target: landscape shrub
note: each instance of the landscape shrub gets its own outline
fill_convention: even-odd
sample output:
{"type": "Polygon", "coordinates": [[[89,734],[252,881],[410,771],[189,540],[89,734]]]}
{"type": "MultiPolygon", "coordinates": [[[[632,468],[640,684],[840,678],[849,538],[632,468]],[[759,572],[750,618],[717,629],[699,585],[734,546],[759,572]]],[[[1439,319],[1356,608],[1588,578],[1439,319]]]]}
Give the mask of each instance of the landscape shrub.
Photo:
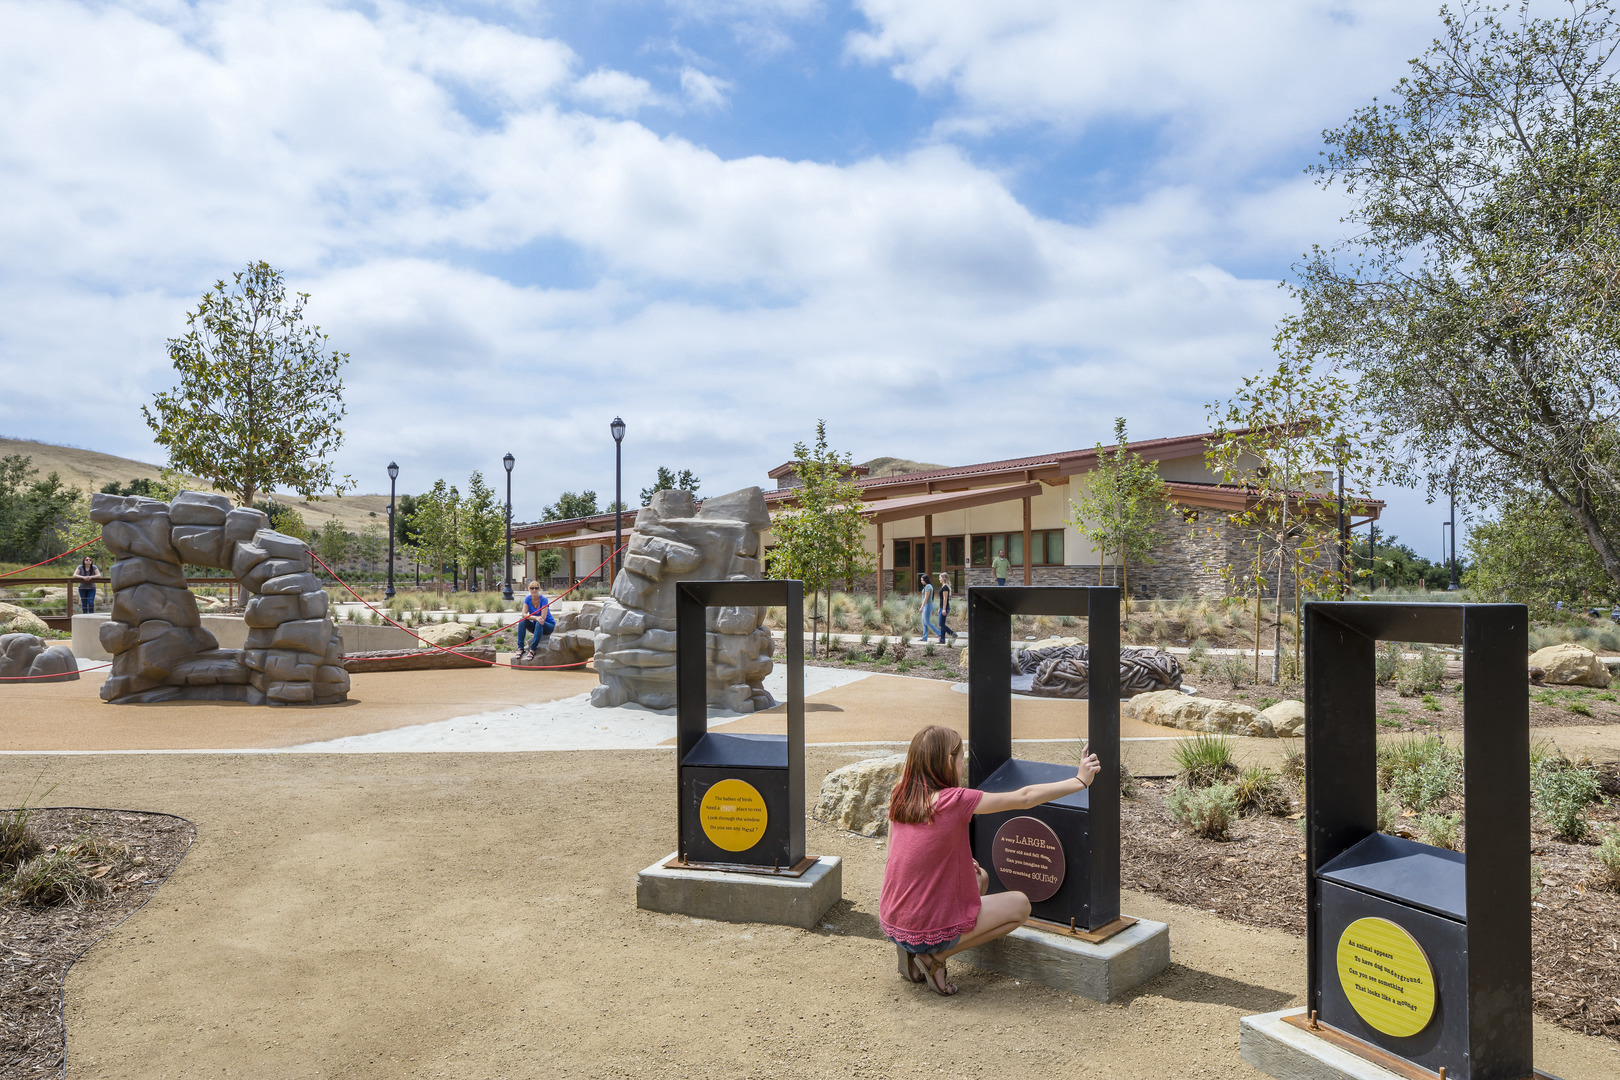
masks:
{"type": "Polygon", "coordinates": [[[1386,742],[1378,748],[1378,782],[1381,789],[1388,791],[1405,807],[1421,814],[1427,812],[1459,790],[1463,773],[1463,755],[1449,746],[1438,735],[1386,742]]]}
{"type": "Polygon", "coordinates": [[[1237,811],[1237,799],[1234,785],[1226,782],[1198,788],[1177,785],[1166,800],[1167,810],[1175,821],[1193,835],[1210,840],[1229,840],[1231,822],[1237,811]]]}
{"type": "Polygon", "coordinates": [[[1462,814],[1454,813],[1449,814],[1435,813],[1421,816],[1419,821],[1421,829],[1430,845],[1448,850],[1457,850],[1459,842],[1462,814]]]}
{"type": "Polygon", "coordinates": [[[1173,757],[1180,771],[1178,781],[1194,788],[1202,788],[1218,784],[1239,776],[1240,772],[1233,759],[1233,745],[1231,739],[1223,735],[1202,733],[1193,738],[1179,742],[1174,750],[1173,757]]]}
{"type": "Polygon", "coordinates": [[[1377,830],[1384,833],[1391,833],[1400,820],[1401,807],[1399,802],[1393,795],[1386,791],[1380,791],[1377,796],[1376,810],[1377,830]]]}
{"type": "Polygon", "coordinates": [[[1402,653],[1399,643],[1390,641],[1377,651],[1375,658],[1375,680],[1378,685],[1389,685],[1394,678],[1402,662],[1402,653]]]}
{"type": "Polygon", "coordinates": [[[1402,660],[1395,675],[1395,686],[1402,696],[1416,696],[1425,692],[1436,692],[1440,690],[1445,672],[1445,659],[1439,652],[1425,646],[1420,648],[1418,658],[1410,661],[1402,660]]]}
{"type": "Polygon", "coordinates": [[[1620,891],[1620,828],[1609,830],[1595,852],[1597,876],[1599,884],[1616,891],[1620,891]]]}
{"type": "Polygon", "coordinates": [[[1565,842],[1577,842],[1584,838],[1589,830],[1584,810],[1601,798],[1601,784],[1597,770],[1591,766],[1574,764],[1561,755],[1548,755],[1532,771],[1532,795],[1536,811],[1558,839],[1565,842]]]}
{"type": "Polygon", "coordinates": [[[30,823],[31,809],[26,805],[0,815],[0,872],[8,872],[20,864],[38,854],[44,846],[30,823]]]}
{"type": "Polygon", "coordinates": [[[1292,811],[1292,802],[1281,775],[1268,767],[1256,766],[1243,770],[1234,787],[1236,803],[1239,812],[1285,816],[1292,811]]]}
{"type": "Polygon", "coordinates": [[[1208,654],[1209,648],[1207,641],[1200,637],[1193,641],[1187,656],[1187,667],[1192,668],[1200,664],[1208,654]]]}
{"type": "Polygon", "coordinates": [[[1209,656],[1201,665],[1201,672],[1234,688],[1252,681],[1253,671],[1250,657],[1240,653],[1222,653],[1209,656]]]}
{"type": "Polygon", "coordinates": [[[1283,757],[1280,768],[1283,775],[1296,782],[1303,784],[1305,773],[1305,758],[1302,739],[1294,739],[1283,757]]]}

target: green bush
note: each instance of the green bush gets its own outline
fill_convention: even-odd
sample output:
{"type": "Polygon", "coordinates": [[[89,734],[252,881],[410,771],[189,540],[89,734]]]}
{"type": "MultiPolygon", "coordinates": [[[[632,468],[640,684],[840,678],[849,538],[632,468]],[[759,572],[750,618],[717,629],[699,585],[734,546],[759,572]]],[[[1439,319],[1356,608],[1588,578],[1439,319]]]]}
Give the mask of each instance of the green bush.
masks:
{"type": "Polygon", "coordinates": [[[1201,673],[1234,687],[1253,681],[1253,674],[1250,658],[1242,654],[1234,653],[1223,653],[1210,656],[1204,660],[1200,667],[1201,673]]]}
{"type": "Polygon", "coordinates": [[[1607,833],[1595,853],[1598,869],[1599,883],[1613,890],[1620,891],[1620,829],[1613,829],[1607,833]]]}
{"type": "Polygon", "coordinates": [[[1601,797],[1601,783],[1596,769],[1588,766],[1577,765],[1560,756],[1547,756],[1532,771],[1532,794],[1535,808],[1558,840],[1576,843],[1585,837],[1590,828],[1583,812],[1601,797]]]}
{"type": "Polygon", "coordinates": [[[1444,657],[1436,651],[1426,646],[1420,648],[1418,659],[1411,661],[1401,661],[1395,675],[1395,686],[1402,696],[1415,696],[1427,692],[1436,692],[1441,689],[1446,666],[1444,657]]]}
{"type": "Polygon", "coordinates": [[[1193,738],[1179,742],[1174,750],[1173,757],[1180,771],[1179,781],[1193,788],[1208,787],[1238,776],[1240,772],[1233,759],[1233,745],[1231,739],[1223,735],[1201,733],[1193,738]]]}
{"type": "Polygon", "coordinates": [[[1201,663],[1207,655],[1209,650],[1208,643],[1202,638],[1198,638],[1192,643],[1187,656],[1187,668],[1192,668],[1201,663]]]}
{"type": "Polygon", "coordinates": [[[1450,747],[1436,735],[1419,738],[1393,740],[1380,746],[1378,752],[1378,782],[1381,789],[1389,791],[1403,806],[1421,814],[1427,812],[1459,790],[1463,772],[1463,755],[1450,747]]]}
{"type": "Polygon", "coordinates": [[[1402,661],[1401,649],[1398,642],[1386,642],[1382,649],[1378,650],[1375,656],[1375,680],[1378,685],[1389,685],[1393,679],[1402,661]]]}
{"type": "Polygon", "coordinates": [[[1234,784],[1222,783],[1200,788],[1177,785],[1166,800],[1167,809],[1175,821],[1193,835],[1210,840],[1225,840],[1229,838],[1231,822],[1237,811],[1237,799],[1234,784]]]}
{"type": "Polygon", "coordinates": [[[1292,809],[1292,801],[1280,774],[1264,765],[1244,769],[1234,786],[1237,807],[1240,812],[1286,816],[1292,809]]]}
{"type": "Polygon", "coordinates": [[[1400,819],[1401,806],[1398,800],[1388,792],[1380,791],[1377,796],[1377,827],[1380,832],[1391,833],[1400,819]]]}
{"type": "Polygon", "coordinates": [[[1457,850],[1459,842],[1462,817],[1459,813],[1443,814],[1424,814],[1420,819],[1420,825],[1429,843],[1434,846],[1448,850],[1457,850]]]}

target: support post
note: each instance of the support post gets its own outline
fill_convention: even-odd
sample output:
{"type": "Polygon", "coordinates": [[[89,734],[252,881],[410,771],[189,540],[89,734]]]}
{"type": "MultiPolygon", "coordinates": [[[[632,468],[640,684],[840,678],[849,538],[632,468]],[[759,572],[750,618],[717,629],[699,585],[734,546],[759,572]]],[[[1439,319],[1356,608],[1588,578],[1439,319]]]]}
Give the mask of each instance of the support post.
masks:
{"type": "Polygon", "coordinates": [[[885,573],[884,564],[884,558],[885,552],[883,534],[883,526],[881,522],[876,522],[876,529],[877,568],[876,585],[876,596],[877,602],[880,606],[883,600],[884,578],[885,573]]]}
{"type": "Polygon", "coordinates": [[[1024,579],[1023,583],[1026,587],[1032,584],[1032,498],[1027,496],[1023,500],[1023,549],[1024,579]]]}

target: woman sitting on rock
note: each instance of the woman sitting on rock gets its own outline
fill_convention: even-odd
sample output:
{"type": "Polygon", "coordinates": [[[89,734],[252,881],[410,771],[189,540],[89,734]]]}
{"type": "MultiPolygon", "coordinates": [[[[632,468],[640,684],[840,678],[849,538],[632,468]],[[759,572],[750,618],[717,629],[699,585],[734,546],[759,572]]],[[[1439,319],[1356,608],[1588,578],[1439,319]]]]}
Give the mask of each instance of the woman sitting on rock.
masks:
{"type": "Polygon", "coordinates": [[[528,585],[528,594],[523,601],[524,618],[518,623],[517,642],[517,661],[534,660],[536,651],[542,644],[545,637],[554,632],[555,620],[549,609],[549,599],[543,595],[538,580],[529,580],[528,585]],[[525,631],[532,633],[529,650],[524,652],[525,631]]]}
{"type": "Polygon", "coordinates": [[[1029,917],[1031,906],[1026,894],[1014,890],[987,896],[988,875],[971,856],[969,825],[971,816],[1027,809],[1086,789],[1101,768],[1096,754],[1087,754],[1072,780],[1027,786],[1011,792],[984,792],[962,786],[965,763],[962,737],[951,728],[935,725],[919,730],[909,745],[905,767],[890,799],[891,843],[881,889],[880,928],[896,944],[900,972],[913,982],[925,982],[940,995],[951,996],[958,989],[949,981],[945,961],[954,954],[1009,934],[1029,917]]]}

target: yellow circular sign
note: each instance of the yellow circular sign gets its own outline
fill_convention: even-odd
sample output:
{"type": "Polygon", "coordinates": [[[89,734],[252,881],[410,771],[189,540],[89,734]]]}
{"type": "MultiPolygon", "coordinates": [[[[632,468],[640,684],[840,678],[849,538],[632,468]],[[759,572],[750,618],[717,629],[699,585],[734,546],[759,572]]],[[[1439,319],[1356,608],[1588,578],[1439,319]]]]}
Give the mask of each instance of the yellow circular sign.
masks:
{"type": "Polygon", "coordinates": [[[1412,1036],[1426,1028],[1435,1010],[1435,988],[1432,968],[1422,947],[1407,931],[1388,919],[1368,917],[1353,921],[1342,934],[1337,948],[1337,969],[1344,993],[1360,1017],[1379,1032],[1396,1037],[1412,1036]]]}
{"type": "Polygon", "coordinates": [[[700,823],[710,841],[725,851],[737,852],[749,850],[764,837],[768,817],[765,802],[759,791],[743,780],[730,778],[719,781],[710,787],[701,800],[699,811],[700,823]]]}

